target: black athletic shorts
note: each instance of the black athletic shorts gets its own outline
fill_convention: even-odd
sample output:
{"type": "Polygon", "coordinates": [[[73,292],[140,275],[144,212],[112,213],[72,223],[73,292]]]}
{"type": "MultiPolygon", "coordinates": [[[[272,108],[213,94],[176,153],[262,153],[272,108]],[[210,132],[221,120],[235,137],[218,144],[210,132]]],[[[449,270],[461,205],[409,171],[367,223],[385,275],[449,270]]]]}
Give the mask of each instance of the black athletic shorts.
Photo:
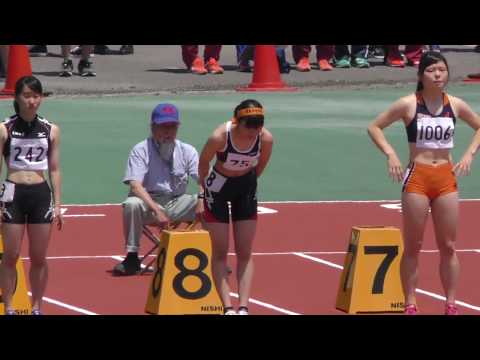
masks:
{"type": "Polygon", "coordinates": [[[205,207],[205,220],[208,222],[214,222],[229,223],[229,209],[228,202],[231,206],[231,213],[232,221],[253,220],[257,220],[257,178],[255,170],[239,177],[227,177],[223,175],[216,169],[212,169],[204,184],[205,190],[204,209],[205,207]]]}
{"type": "Polygon", "coordinates": [[[2,219],[4,223],[17,224],[45,224],[52,223],[53,219],[53,210],[51,189],[46,181],[45,182],[31,185],[23,184],[15,184],[15,188],[13,201],[4,203],[5,208],[4,209],[2,219]]]}

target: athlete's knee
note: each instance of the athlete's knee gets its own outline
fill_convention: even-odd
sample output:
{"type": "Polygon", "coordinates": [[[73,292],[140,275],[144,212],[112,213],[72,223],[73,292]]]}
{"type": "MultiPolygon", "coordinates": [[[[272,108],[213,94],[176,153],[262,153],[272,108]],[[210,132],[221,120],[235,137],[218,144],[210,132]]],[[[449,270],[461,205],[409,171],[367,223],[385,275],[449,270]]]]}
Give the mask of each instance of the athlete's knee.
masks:
{"type": "Polygon", "coordinates": [[[439,242],[438,246],[440,254],[441,257],[447,256],[449,257],[455,255],[456,251],[455,250],[455,242],[453,241],[444,241],[440,243],[439,242]]]}
{"type": "Polygon", "coordinates": [[[3,267],[4,266],[8,268],[15,268],[16,266],[16,264],[20,256],[20,253],[15,253],[11,254],[7,253],[3,253],[1,261],[3,267]]]}
{"type": "Polygon", "coordinates": [[[30,254],[30,263],[32,267],[42,267],[47,265],[47,261],[45,257],[46,256],[40,256],[30,254]]]}
{"type": "Polygon", "coordinates": [[[252,257],[252,255],[250,251],[241,251],[241,250],[236,252],[237,262],[240,263],[246,263],[250,261],[252,257]]]}

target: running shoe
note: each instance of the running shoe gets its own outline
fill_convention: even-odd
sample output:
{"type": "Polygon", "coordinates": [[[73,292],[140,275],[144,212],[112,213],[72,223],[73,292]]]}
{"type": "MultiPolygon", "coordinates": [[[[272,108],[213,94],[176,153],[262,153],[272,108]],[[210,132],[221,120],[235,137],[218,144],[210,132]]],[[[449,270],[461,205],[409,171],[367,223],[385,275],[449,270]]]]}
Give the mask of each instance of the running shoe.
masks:
{"type": "Polygon", "coordinates": [[[237,315],[237,313],[233,308],[229,307],[228,308],[224,308],[224,315],[237,315]]]}
{"type": "Polygon", "coordinates": [[[342,57],[334,62],[335,67],[340,68],[350,68],[351,66],[351,65],[350,61],[348,57],[342,57]]]}
{"type": "Polygon", "coordinates": [[[388,57],[385,59],[385,63],[387,66],[394,67],[405,67],[405,63],[403,59],[402,58],[398,58],[388,57]]]}
{"type": "Polygon", "coordinates": [[[95,77],[96,75],[96,73],[93,66],[93,63],[90,61],[82,59],[82,60],[79,61],[78,66],[78,71],[80,76],[85,77],[95,77]]]}
{"type": "Polygon", "coordinates": [[[408,304],[410,305],[406,305],[404,309],[404,314],[407,315],[417,315],[419,312],[416,305],[414,304],[408,304]]]}
{"type": "Polygon", "coordinates": [[[323,71],[331,71],[333,68],[327,59],[320,59],[318,62],[319,69],[323,71]]]}
{"type": "Polygon", "coordinates": [[[67,60],[64,60],[61,65],[61,69],[59,75],[61,77],[71,77],[73,74],[73,63],[71,59],[67,60]]]}
{"type": "Polygon", "coordinates": [[[123,55],[129,55],[134,53],[134,49],[133,45],[122,45],[119,50],[120,54],[123,55]]]}
{"type": "Polygon", "coordinates": [[[207,63],[206,66],[207,71],[212,74],[223,74],[224,70],[218,63],[214,58],[210,58],[207,63]]]}
{"type": "Polygon", "coordinates": [[[48,45],[33,45],[29,50],[29,55],[32,57],[44,57],[48,55],[47,46],[48,45]]]}
{"type": "Polygon", "coordinates": [[[205,67],[204,61],[199,57],[197,57],[193,62],[190,68],[190,71],[195,74],[202,75],[207,74],[208,72],[208,71],[205,67]]]}
{"type": "Polygon", "coordinates": [[[17,315],[17,312],[14,310],[6,310],[5,313],[5,315],[10,316],[17,315]]]}
{"type": "Polygon", "coordinates": [[[33,316],[39,315],[43,315],[39,309],[32,309],[31,315],[35,315],[33,316]]]}
{"type": "Polygon", "coordinates": [[[450,304],[446,304],[445,311],[445,315],[459,315],[459,313],[458,309],[455,304],[449,303],[450,304]]]}
{"type": "Polygon", "coordinates": [[[297,70],[301,72],[307,72],[311,70],[311,68],[308,57],[302,57],[298,62],[296,66],[297,66],[297,70]]]}
{"type": "Polygon", "coordinates": [[[368,60],[362,57],[357,57],[353,59],[351,65],[357,68],[369,68],[370,66],[368,60]]]}
{"type": "Polygon", "coordinates": [[[248,308],[243,306],[240,306],[238,309],[238,310],[237,314],[240,315],[249,315],[248,308]]]}

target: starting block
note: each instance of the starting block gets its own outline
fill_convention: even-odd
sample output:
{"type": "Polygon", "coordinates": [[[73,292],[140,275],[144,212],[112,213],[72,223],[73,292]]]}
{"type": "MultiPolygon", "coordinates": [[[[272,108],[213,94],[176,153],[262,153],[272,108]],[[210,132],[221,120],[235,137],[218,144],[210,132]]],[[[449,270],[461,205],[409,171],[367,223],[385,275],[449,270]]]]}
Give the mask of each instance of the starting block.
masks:
{"type": "Polygon", "coordinates": [[[336,308],[348,313],[403,312],[404,308],[404,295],[400,275],[400,262],[403,252],[403,244],[400,230],[394,227],[374,226],[359,226],[352,228],[351,236],[337,295],[336,308]]]}
{"type": "MultiPolygon", "coordinates": [[[[28,296],[23,264],[21,257],[17,262],[16,267],[17,272],[15,288],[14,293],[12,299],[13,309],[16,311],[17,315],[29,315],[31,312],[31,304],[28,296]]],[[[0,288],[0,314],[3,315],[5,314],[5,308],[0,288]]],[[[3,240],[0,235],[0,264],[2,259],[3,253],[3,240]]]]}
{"type": "Polygon", "coordinates": [[[158,246],[158,254],[154,266],[154,270],[145,308],[146,313],[161,315],[170,315],[193,314],[199,315],[210,314],[223,314],[223,306],[214,283],[211,270],[211,240],[208,232],[204,230],[188,231],[169,231],[163,230],[161,236],[160,242],[158,246]]]}

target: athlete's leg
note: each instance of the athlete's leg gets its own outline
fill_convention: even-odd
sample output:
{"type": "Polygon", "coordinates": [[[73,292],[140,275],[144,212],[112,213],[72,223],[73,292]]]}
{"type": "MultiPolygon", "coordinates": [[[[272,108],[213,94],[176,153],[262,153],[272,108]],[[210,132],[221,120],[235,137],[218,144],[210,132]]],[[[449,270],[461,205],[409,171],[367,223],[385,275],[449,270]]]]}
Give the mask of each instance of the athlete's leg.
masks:
{"type": "Polygon", "coordinates": [[[28,224],[27,228],[29,240],[29,253],[31,265],[29,275],[32,294],[32,310],[40,310],[42,302],[43,295],[45,291],[48,279],[48,269],[46,257],[51,231],[51,224],[28,224]]]}
{"type": "Polygon", "coordinates": [[[237,260],[237,277],[239,293],[239,306],[243,306],[248,307],[249,300],[254,270],[252,255],[252,249],[253,241],[255,237],[257,221],[255,220],[245,220],[241,221],[237,221],[233,222],[233,226],[235,243],[235,248],[237,260]]]}
{"type": "Polygon", "coordinates": [[[437,198],[432,202],[432,215],[437,243],[440,253],[440,261],[439,268],[441,281],[447,298],[447,303],[454,303],[460,268],[459,262],[455,250],[455,244],[458,221],[458,192],[443,195],[437,198]]]}
{"type": "Polygon", "coordinates": [[[0,268],[0,284],[2,291],[2,297],[5,307],[5,311],[12,310],[12,303],[11,303],[16,281],[16,264],[19,259],[22,241],[25,229],[25,224],[11,224],[3,223],[2,226],[3,252],[0,268]]]}
{"type": "Polygon", "coordinates": [[[212,242],[212,271],[215,284],[221,298],[224,307],[231,307],[230,288],[228,283],[227,260],[229,244],[229,223],[211,222],[204,222],[203,226],[210,234],[212,242]]]}
{"type": "Polygon", "coordinates": [[[404,252],[401,260],[400,269],[402,284],[405,296],[405,304],[416,304],[415,289],[416,291],[418,276],[418,257],[421,249],[426,222],[428,217],[429,203],[428,197],[424,195],[413,193],[402,193],[402,200],[403,227],[404,247],[404,252]]]}

